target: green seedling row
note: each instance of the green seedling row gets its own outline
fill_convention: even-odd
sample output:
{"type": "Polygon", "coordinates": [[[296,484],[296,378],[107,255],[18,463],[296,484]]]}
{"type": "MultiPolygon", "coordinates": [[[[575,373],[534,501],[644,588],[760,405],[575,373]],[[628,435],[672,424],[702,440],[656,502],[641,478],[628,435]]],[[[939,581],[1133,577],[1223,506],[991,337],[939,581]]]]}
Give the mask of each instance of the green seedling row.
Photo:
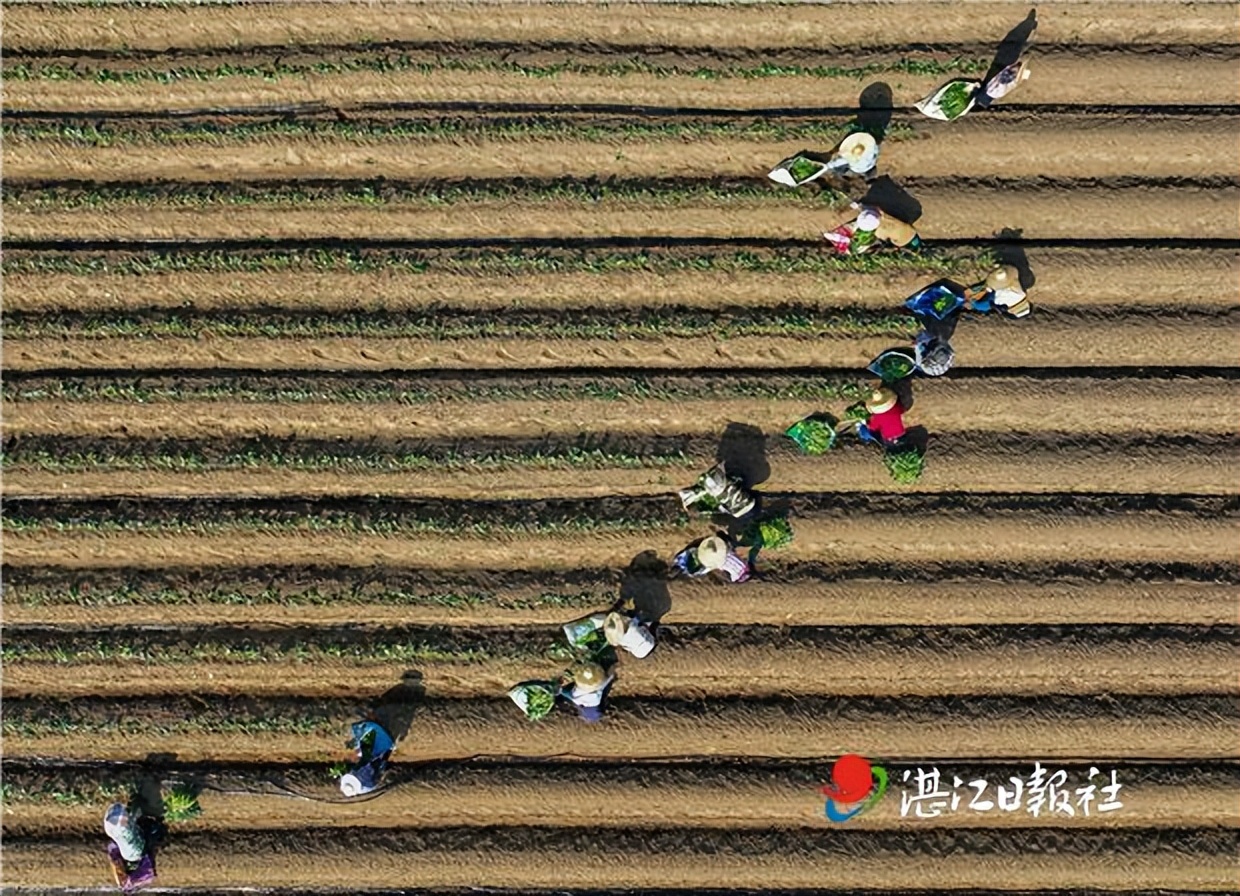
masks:
{"type": "Polygon", "coordinates": [[[112,471],[158,471],[197,473],[230,470],[289,470],[313,472],[364,473],[525,469],[552,470],[650,469],[689,468],[697,461],[683,453],[661,454],[634,454],[569,448],[562,451],[504,452],[470,456],[435,455],[414,453],[357,455],[256,452],[235,453],[212,459],[198,452],[127,454],[85,452],[60,454],[44,451],[15,453],[11,450],[0,454],[0,466],[6,470],[37,470],[61,473],[112,471]]]}
{"type": "Polygon", "coordinates": [[[337,60],[323,60],[311,63],[292,63],[276,59],[257,66],[228,63],[208,67],[200,66],[118,69],[86,65],[16,63],[4,67],[0,74],[4,81],[92,81],[103,84],[170,84],[189,81],[208,82],[229,78],[254,78],[272,82],[287,78],[318,77],[362,72],[381,74],[411,73],[430,75],[439,72],[485,72],[517,75],[524,78],[553,79],[565,74],[619,76],[644,75],[658,77],[688,76],[704,80],[804,77],[823,79],[860,79],[879,74],[937,75],[985,71],[988,61],[958,57],[948,60],[904,58],[897,61],[854,66],[811,66],[764,64],[757,66],[694,67],[654,64],[637,57],[609,63],[591,63],[570,59],[550,65],[528,65],[499,58],[442,56],[428,61],[403,54],[384,54],[337,60]]]}
{"type": "Polygon", "coordinates": [[[302,388],[280,385],[264,386],[243,381],[222,379],[207,382],[153,385],[136,382],[59,379],[34,385],[14,384],[10,379],[0,383],[0,396],[7,401],[133,402],[146,404],[158,402],[239,401],[261,403],[296,403],[321,402],[358,404],[387,403],[417,405],[452,400],[476,402],[597,400],[602,401],[673,401],[759,398],[816,401],[856,400],[861,394],[855,383],[825,380],[781,381],[741,378],[731,381],[655,385],[637,380],[629,382],[591,382],[532,385],[476,382],[449,386],[402,387],[394,384],[321,384],[302,388]]]}
{"type": "Polygon", "coordinates": [[[3,325],[5,338],[200,338],[204,337],[289,339],[342,337],[384,339],[465,340],[495,338],[564,339],[649,339],[710,337],[721,339],[744,337],[912,337],[917,330],[913,319],[906,315],[850,313],[821,316],[811,311],[782,313],[751,319],[724,319],[708,314],[645,315],[642,320],[606,319],[516,319],[497,317],[453,320],[435,315],[374,316],[345,313],[329,316],[302,316],[281,318],[270,315],[207,318],[176,314],[154,318],[131,316],[70,316],[45,315],[5,319],[3,325]]]}
{"type": "Polygon", "coordinates": [[[290,590],[271,587],[251,591],[223,588],[197,590],[169,587],[143,589],[131,586],[99,587],[79,582],[60,588],[7,585],[6,602],[26,608],[65,606],[86,608],[211,606],[220,607],[322,607],[342,604],[415,608],[464,609],[494,608],[507,610],[582,609],[604,605],[614,599],[614,587],[595,592],[544,593],[527,597],[514,596],[495,592],[453,592],[425,593],[402,590],[361,588],[325,590],[317,588],[290,590]]]}
{"type": "Polygon", "coordinates": [[[109,534],[125,532],[157,535],[210,534],[285,534],[319,532],[394,537],[437,535],[485,536],[510,534],[569,535],[649,531],[652,527],[688,525],[689,518],[683,514],[667,519],[574,517],[561,520],[497,521],[466,521],[455,517],[416,519],[398,517],[366,518],[351,514],[325,513],[320,515],[274,518],[240,512],[227,518],[181,519],[128,519],[84,518],[65,520],[22,516],[19,511],[11,511],[3,520],[2,531],[12,534],[109,534]]]}
{"type": "Polygon", "coordinates": [[[11,635],[0,650],[0,658],[6,663],[28,662],[67,665],[78,663],[108,662],[174,665],[197,662],[260,663],[287,661],[310,663],[327,660],[364,662],[477,663],[498,659],[536,659],[543,653],[536,645],[525,651],[514,649],[451,648],[424,643],[406,644],[379,644],[371,643],[280,646],[254,644],[132,645],[100,640],[93,644],[67,647],[15,643],[11,635]]]}
{"type": "MultiPolygon", "coordinates": [[[[530,118],[517,120],[439,119],[388,121],[351,121],[275,120],[238,124],[211,124],[157,125],[147,128],[128,127],[119,122],[104,124],[5,122],[0,127],[5,141],[54,141],[101,148],[130,145],[232,145],[292,138],[340,140],[366,144],[400,141],[474,140],[479,141],[525,140],[574,141],[609,143],[698,140],[728,140],[813,141],[829,147],[845,136],[849,128],[841,122],[817,121],[784,123],[759,119],[741,123],[624,121],[613,124],[587,124],[569,119],[530,118]]],[[[894,123],[886,130],[885,141],[908,140],[915,131],[907,124],[894,123]]]]}
{"type": "Polygon", "coordinates": [[[237,714],[218,716],[199,713],[176,719],[126,716],[114,717],[74,717],[71,713],[59,712],[53,704],[36,713],[6,712],[0,719],[0,733],[5,737],[85,736],[94,735],[124,735],[138,737],[160,736],[229,735],[256,736],[280,734],[336,736],[341,726],[341,720],[332,707],[320,713],[285,711],[273,707],[261,715],[248,717],[237,714]]]}
{"type": "Polygon", "coordinates": [[[880,252],[844,257],[824,249],[816,250],[793,248],[785,252],[766,254],[751,251],[697,255],[676,255],[646,252],[564,252],[484,250],[468,254],[437,256],[415,252],[368,253],[355,250],[314,249],[252,254],[217,251],[165,253],[154,252],[118,258],[104,256],[39,254],[4,258],[1,269],[4,274],[62,274],[85,275],[101,273],[138,276],[177,273],[275,273],[292,271],[391,272],[421,273],[431,271],[462,274],[585,273],[708,271],[776,273],[922,273],[938,275],[972,274],[987,267],[994,257],[988,250],[945,251],[935,250],[920,254],[880,252]]]}
{"type": "Polygon", "coordinates": [[[845,206],[849,198],[841,192],[826,189],[776,192],[768,183],[755,177],[751,182],[742,182],[723,187],[707,181],[698,183],[602,182],[597,183],[557,181],[525,184],[510,182],[475,181],[410,187],[362,184],[328,188],[308,188],[292,184],[257,188],[179,185],[173,193],[157,183],[135,186],[95,185],[86,190],[57,187],[29,189],[9,187],[4,197],[5,207],[15,209],[144,207],[157,206],[204,208],[215,206],[288,207],[311,208],[347,205],[370,206],[399,205],[435,207],[473,202],[524,201],[589,203],[636,202],[659,208],[702,202],[722,204],[778,200],[779,204],[802,204],[833,208],[845,206]]]}

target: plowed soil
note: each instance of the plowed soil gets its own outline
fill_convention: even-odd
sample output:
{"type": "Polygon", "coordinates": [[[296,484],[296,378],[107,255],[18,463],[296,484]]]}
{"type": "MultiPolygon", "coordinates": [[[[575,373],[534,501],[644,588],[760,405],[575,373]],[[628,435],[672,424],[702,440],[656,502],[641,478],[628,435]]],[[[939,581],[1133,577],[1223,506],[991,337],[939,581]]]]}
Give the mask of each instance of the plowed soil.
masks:
{"type": "MultiPolygon", "coordinates": [[[[461,139],[449,144],[421,139],[414,154],[407,147],[358,138],[304,137],[249,139],[239,145],[229,143],[226,130],[209,146],[108,146],[88,148],[70,144],[9,142],[3,153],[8,178],[89,178],[96,181],[173,182],[372,178],[416,181],[562,177],[573,175],[585,178],[761,178],[775,163],[806,148],[805,141],[704,138],[685,139],[631,138],[618,131],[612,139],[574,140],[570,134],[560,139],[461,139]]],[[[883,151],[884,168],[895,178],[960,178],[959,158],[970,155],[969,177],[1033,180],[1051,175],[1084,179],[1114,177],[1118,170],[1131,178],[1181,178],[1234,175],[1239,154],[1230,138],[1233,122],[1228,116],[1063,116],[1050,129],[1038,115],[1006,122],[1000,132],[984,119],[964,118],[947,133],[909,118],[913,139],[890,140],[883,151]],[[1171,156],[1164,147],[1182,141],[1189,151],[1171,156]]]]}
{"type": "Polygon", "coordinates": [[[1235,890],[1240,37],[1233,3],[1041,2],[1029,54],[1031,80],[991,108],[950,124],[922,118],[911,105],[962,68],[983,68],[1024,20],[1028,4],[976,3],[18,5],[5,9],[3,885],[74,893],[109,885],[99,824],[110,791],[147,775],[199,784],[203,815],[174,825],[159,862],[159,887],[596,896],[651,889],[667,896],[757,896],[758,892],[1229,892],[1235,890]],[[946,376],[913,380],[906,422],[926,436],[927,469],[916,483],[893,482],[875,449],[851,438],[823,457],[804,457],[781,434],[795,419],[848,404],[876,352],[904,341],[903,300],[943,274],[974,283],[995,258],[1018,267],[1035,312],[1026,319],[966,318],[952,336],[958,364],[946,376]],[[860,117],[886,131],[878,168],[917,207],[926,253],[833,268],[820,235],[850,212],[836,195],[787,190],[765,174],[860,117]],[[560,625],[626,596],[662,616],[656,652],[644,660],[624,656],[604,721],[584,725],[565,709],[534,725],[504,692],[518,680],[556,676],[560,625]],[[721,457],[791,519],[791,545],[761,552],[756,578],[742,584],[667,576],[663,563],[712,522],[686,518],[674,493],[721,457]],[[1028,778],[1035,765],[1116,776],[1122,806],[1111,813],[945,810],[931,819],[900,811],[920,767],[968,779],[1028,778]],[[326,767],[343,756],[349,722],[379,711],[400,738],[387,788],[371,800],[343,801],[326,767]],[[891,791],[867,813],[837,825],[826,818],[820,788],[840,754],[858,752],[888,769],[891,791]]]}
{"type": "MultiPolygon", "coordinates": [[[[793,214],[775,193],[769,201],[704,202],[689,200],[653,212],[649,206],[607,201],[585,204],[554,202],[474,202],[451,205],[449,211],[399,207],[294,209],[120,209],[99,213],[84,210],[5,216],[4,233],[11,239],[59,241],[75,237],[91,242],[127,238],[146,241],[239,239],[258,233],[273,239],[483,240],[520,239],[737,239],[811,239],[855,216],[856,212],[825,209],[793,214]]],[[[1029,190],[952,187],[917,191],[924,214],[917,226],[925,239],[986,239],[998,231],[986,211],[1002,207],[1005,226],[1019,224],[1026,239],[1172,239],[1189,232],[1201,239],[1232,239],[1240,211],[1240,185],[1186,192],[1180,187],[1145,186],[1135,189],[1040,188],[1029,190]]]]}
{"type": "MultiPolygon", "coordinates": [[[[320,272],[290,272],[277,274],[237,272],[155,274],[141,278],[105,273],[87,275],[14,273],[6,276],[6,306],[12,311],[139,311],[147,309],[244,310],[313,308],[331,311],[383,309],[397,312],[446,306],[488,312],[515,306],[546,309],[583,306],[620,309],[645,307],[655,293],[669,305],[698,308],[794,305],[892,310],[891,296],[911,296],[927,282],[925,274],[916,272],[811,274],[734,271],[519,274],[320,272]]],[[[1040,249],[1029,251],[1037,265],[1038,307],[1096,309],[1235,308],[1240,302],[1232,283],[1240,277],[1240,255],[1233,251],[1177,249],[1040,249]]]]}

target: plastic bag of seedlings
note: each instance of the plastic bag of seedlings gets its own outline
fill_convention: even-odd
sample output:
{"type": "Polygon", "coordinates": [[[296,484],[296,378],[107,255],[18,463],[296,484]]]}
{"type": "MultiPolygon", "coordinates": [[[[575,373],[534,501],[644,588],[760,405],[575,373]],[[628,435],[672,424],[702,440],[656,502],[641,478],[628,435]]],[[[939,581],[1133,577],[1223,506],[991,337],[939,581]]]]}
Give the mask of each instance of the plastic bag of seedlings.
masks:
{"type": "Polygon", "coordinates": [[[606,613],[597,613],[566,623],[562,628],[566,639],[571,646],[578,649],[589,649],[597,640],[602,638],[601,630],[606,617],[606,613]]]}
{"type": "Polygon", "coordinates": [[[925,98],[913,105],[926,116],[939,120],[950,121],[959,118],[972,109],[976,101],[976,95],[981,86],[981,82],[962,79],[947,82],[925,98]]]}
{"type": "Polygon", "coordinates": [[[894,349],[885,351],[878,356],[868,365],[867,369],[885,383],[895,382],[911,375],[917,369],[916,358],[910,353],[902,350],[894,349]]]}
{"type": "Polygon", "coordinates": [[[784,433],[794,441],[803,453],[811,456],[822,455],[833,447],[837,439],[836,424],[832,417],[825,415],[811,415],[788,428],[784,433]]]}
{"type": "Polygon", "coordinates": [[[829,168],[827,163],[816,161],[803,155],[799,154],[783,161],[768,173],[768,178],[777,183],[791,187],[798,187],[808,183],[822,176],[829,168]]]}
{"type": "Polygon", "coordinates": [[[556,694],[558,689],[555,683],[546,681],[527,681],[519,684],[510,689],[507,694],[522,711],[527,719],[531,721],[538,721],[549,715],[554,707],[556,694]]]}
{"type": "Polygon", "coordinates": [[[936,284],[923,289],[905,301],[904,306],[914,314],[938,320],[945,320],[957,312],[965,303],[964,297],[945,285],[936,284]]]}

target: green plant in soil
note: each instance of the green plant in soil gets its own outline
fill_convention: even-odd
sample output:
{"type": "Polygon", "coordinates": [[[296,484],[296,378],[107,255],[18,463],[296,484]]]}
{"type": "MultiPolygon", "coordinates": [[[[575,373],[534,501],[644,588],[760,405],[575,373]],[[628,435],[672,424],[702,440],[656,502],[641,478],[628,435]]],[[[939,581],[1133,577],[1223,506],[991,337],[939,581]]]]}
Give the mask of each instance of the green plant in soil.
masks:
{"type": "Polygon", "coordinates": [[[758,546],[767,549],[775,549],[788,545],[793,539],[793,532],[789,520],[783,517],[774,519],[761,521],[757,525],[758,546]]]}
{"type": "Polygon", "coordinates": [[[902,484],[909,484],[917,481],[924,472],[925,464],[925,458],[922,452],[915,450],[905,450],[907,451],[890,452],[884,453],[883,461],[892,479],[896,482],[902,484]]]}
{"type": "Polygon", "coordinates": [[[153,252],[116,259],[84,253],[59,254],[42,252],[24,255],[7,254],[0,262],[3,274],[108,274],[140,276],[174,273],[264,273],[290,271],[393,272],[416,274],[431,271],[476,275],[528,273],[585,273],[706,271],[776,273],[858,273],[925,272],[946,275],[971,274],[994,265],[994,253],[950,250],[919,254],[872,252],[857,256],[826,253],[817,248],[767,253],[751,251],[689,255],[674,255],[646,250],[630,252],[600,252],[589,250],[562,252],[481,249],[435,255],[400,251],[368,252],[329,249],[272,253],[237,253],[221,251],[153,252]]]}
{"type": "Polygon", "coordinates": [[[333,779],[338,779],[348,772],[349,768],[348,764],[344,762],[337,762],[330,766],[328,770],[329,777],[333,779]]]}
{"type": "Polygon", "coordinates": [[[538,721],[549,715],[554,708],[555,698],[554,693],[547,688],[540,686],[527,686],[526,690],[527,702],[525,710],[526,718],[530,721],[538,721]]]}
{"type": "Polygon", "coordinates": [[[189,820],[200,815],[202,810],[195,792],[187,785],[175,785],[163,799],[164,817],[166,822],[173,823],[189,820]]]}

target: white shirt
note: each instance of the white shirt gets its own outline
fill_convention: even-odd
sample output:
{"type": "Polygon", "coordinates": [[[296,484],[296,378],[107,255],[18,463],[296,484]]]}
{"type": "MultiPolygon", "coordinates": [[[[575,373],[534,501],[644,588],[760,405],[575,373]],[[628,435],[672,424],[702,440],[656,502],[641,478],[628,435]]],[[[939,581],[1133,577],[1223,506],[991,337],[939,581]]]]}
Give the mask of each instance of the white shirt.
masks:
{"type": "Polygon", "coordinates": [[[619,645],[637,658],[644,658],[654,649],[655,640],[649,629],[635,620],[628,624],[624,635],[620,640],[619,645]]]}
{"type": "Polygon", "coordinates": [[[1018,287],[1006,287],[994,290],[993,301],[996,304],[1005,307],[1009,307],[1018,303],[1026,297],[1026,293],[1018,287]]]}

